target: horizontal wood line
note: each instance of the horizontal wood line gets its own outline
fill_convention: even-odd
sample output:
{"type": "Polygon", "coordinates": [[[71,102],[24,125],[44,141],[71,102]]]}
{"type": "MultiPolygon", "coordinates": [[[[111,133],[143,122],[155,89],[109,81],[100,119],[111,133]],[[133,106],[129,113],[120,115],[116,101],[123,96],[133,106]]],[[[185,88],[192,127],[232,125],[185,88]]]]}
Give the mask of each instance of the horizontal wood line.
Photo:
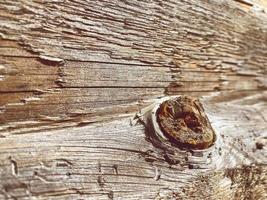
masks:
{"type": "MultiPolygon", "coordinates": [[[[151,64],[135,63],[128,63],[112,62],[99,61],[87,60],[70,59],[66,59],[62,58],[63,60],[73,62],[80,62],[87,63],[85,62],[91,63],[95,63],[112,64],[124,65],[137,66],[144,66],[161,67],[163,68],[170,67],[172,66],[167,66],[167,64],[157,64],[159,65],[151,64]],[[165,66],[162,66],[163,65],[165,66]]],[[[6,55],[0,54],[0,56],[4,57],[13,58],[11,57],[18,58],[35,58],[42,60],[46,60],[41,58],[37,55],[38,56],[30,56],[14,55],[6,55]]],[[[61,57],[59,56],[54,56],[57,57],[61,57]]],[[[128,61],[126,60],[125,60],[123,61],[128,61]]]]}
{"type": "MultiPolygon", "coordinates": [[[[52,126],[58,124],[58,121],[50,121],[50,123],[47,123],[37,124],[33,126],[29,127],[27,127],[27,130],[21,130],[20,131],[21,127],[16,127],[11,129],[9,128],[1,130],[0,129],[0,133],[7,133],[5,132],[10,131],[8,132],[19,130],[19,132],[13,132],[12,135],[19,135],[35,133],[38,131],[47,131],[62,130],[62,128],[68,128],[77,127],[77,125],[73,125],[73,124],[70,125],[67,123],[64,124],[64,122],[69,122],[69,120],[62,120],[64,121],[59,121],[61,122],[60,126],[52,126]],[[50,126],[50,127],[47,126],[51,125],[50,126]]],[[[103,120],[98,120],[100,121],[96,121],[96,122],[105,121],[103,120]]],[[[89,124],[96,123],[94,122],[93,122],[89,124]]],[[[0,138],[1,138],[1,134],[0,134],[0,138]]],[[[5,137],[6,136],[2,137],[5,138],[5,137]]],[[[1,155],[1,151],[0,153],[1,155]]]]}
{"type": "Polygon", "coordinates": [[[164,89],[167,87],[159,86],[161,87],[155,86],[156,87],[152,86],[64,86],[60,87],[53,87],[56,88],[60,88],[64,89],[64,88],[68,89],[75,88],[73,89],[86,88],[104,88],[102,89],[106,88],[105,89],[111,88],[109,89],[116,88],[122,89],[126,88],[130,88],[137,89],[146,88],[150,89],[148,88],[155,88],[164,89]]]}
{"type": "MultiPolygon", "coordinates": [[[[230,89],[227,89],[218,91],[214,90],[204,90],[206,91],[200,90],[184,91],[180,91],[176,90],[172,92],[188,93],[194,92],[198,93],[205,92],[220,92],[227,91],[244,92],[250,92],[267,91],[267,89],[257,89],[239,90],[235,90],[237,91],[230,89]]],[[[0,91],[0,95],[2,92],[3,94],[8,93],[34,93],[39,91],[34,90],[30,90],[28,91],[0,91]]],[[[74,96],[70,95],[72,96],[63,96],[66,97],[89,97],[93,95],[78,95],[74,96]]],[[[79,102],[79,104],[85,103],[96,102],[106,102],[104,101],[91,101],[89,102],[79,102]]],[[[52,104],[35,104],[33,105],[30,106],[39,105],[54,105],[52,104]]],[[[77,102],[72,102],[74,103],[65,103],[62,105],[67,104],[77,104],[77,102]]],[[[108,89],[110,88],[101,87],[101,89],[108,89]]],[[[117,101],[125,101],[122,99],[120,100],[114,100],[117,101]]],[[[91,87],[87,89],[95,89],[93,88],[95,87],[91,87]]],[[[142,89],[146,89],[146,87],[142,87],[144,88],[139,88],[142,89]]],[[[50,93],[45,91],[42,93],[50,93]]],[[[71,88],[63,88],[66,89],[73,89],[71,88]]],[[[79,89],[79,87],[77,88],[73,88],[75,89],[79,89]]],[[[82,89],[86,89],[87,88],[80,88],[82,89]]],[[[169,91],[167,92],[171,92],[173,91],[169,91]]],[[[59,104],[57,103],[56,103],[57,105],[59,104]]],[[[122,88],[117,88],[120,89],[122,88]]],[[[76,92],[79,93],[81,92],[76,92]]],[[[127,100],[129,99],[124,99],[127,100]]],[[[157,86],[156,88],[158,88],[157,86]]],[[[154,89],[153,87],[152,89],[154,89]]],[[[161,89],[160,87],[159,89],[161,89]]],[[[132,100],[131,98],[130,100],[132,100]]]]}
{"type": "Polygon", "coordinates": [[[0,94],[3,93],[3,94],[14,93],[30,93],[39,92],[41,91],[35,90],[21,90],[7,91],[1,91],[0,89],[0,94]]]}
{"type": "Polygon", "coordinates": [[[28,56],[24,55],[26,56],[18,55],[6,55],[0,54],[0,56],[4,57],[13,58],[11,57],[18,58],[39,58],[39,56],[28,56]]]}
{"type": "MultiPolygon", "coordinates": [[[[77,173],[73,172],[72,174],[71,172],[71,176],[87,176],[91,175],[96,176],[102,175],[103,176],[107,176],[124,177],[128,177],[144,179],[152,179],[155,177],[153,176],[145,176],[137,175],[127,174],[123,174],[117,173],[119,174],[113,173],[82,173],[77,173]]],[[[179,182],[179,180],[168,179],[164,178],[160,178],[160,180],[167,181],[175,182],[179,182]]],[[[48,175],[59,176],[64,176],[64,174],[50,174],[48,175]]],[[[158,165],[159,167],[164,168],[169,168],[168,166],[158,165]]],[[[149,170],[149,168],[139,167],[141,169],[149,170]]],[[[118,183],[125,183],[123,182],[115,182],[118,183]]],[[[181,183],[183,182],[181,181],[180,181],[181,183]]],[[[145,161],[144,163],[146,163],[145,161]]],[[[83,167],[82,169],[84,169],[83,167]]],[[[152,170],[151,168],[150,170],[152,170]]]]}
{"type": "MultiPolygon", "coordinates": [[[[91,82],[92,83],[96,82],[101,83],[101,82],[105,83],[106,82],[110,84],[110,86],[106,87],[108,86],[81,86],[84,87],[103,87],[108,88],[112,87],[127,88],[144,88],[142,87],[151,88],[165,88],[168,86],[157,86],[157,82],[158,83],[162,83],[160,85],[164,84],[179,83],[212,83],[229,82],[233,83],[235,82],[239,82],[241,81],[222,80],[218,80],[210,81],[204,80],[194,81],[186,80],[168,81],[160,80],[130,80],[124,79],[126,80],[118,79],[97,80],[91,79],[81,79],[76,82],[76,83],[79,82],[83,83],[87,83],[91,82]],[[137,86],[132,86],[116,85],[116,83],[123,84],[127,83],[131,83],[137,86]],[[139,85],[143,85],[148,83],[154,83],[156,86],[138,86],[139,85]]],[[[68,84],[70,80],[75,83],[75,80],[78,80],[76,79],[67,79],[67,83],[63,83],[63,85],[68,85],[68,84]]],[[[63,88],[68,87],[80,87],[76,85],[72,86],[63,86],[63,88]]],[[[184,87],[182,86],[176,86],[179,87],[184,87]]]]}
{"type": "MultiPolygon", "coordinates": [[[[127,67],[124,68],[126,69],[122,72],[126,71],[129,72],[138,72],[143,71],[144,73],[151,72],[163,72],[167,74],[171,74],[175,75],[181,73],[194,72],[202,74],[222,74],[226,76],[250,76],[257,77],[257,75],[251,74],[239,74],[235,73],[231,74],[232,73],[227,73],[227,71],[212,71],[198,70],[194,70],[177,68],[176,67],[177,71],[173,70],[167,71],[160,71],[152,70],[147,68],[139,69],[133,69],[127,70],[127,67]]],[[[73,70],[82,69],[86,71],[97,70],[107,71],[112,70],[119,70],[118,68],[114,67],[107,68],[103,67],[104,68],[98,67],[99,68],[89,66],[87,67],[71,67],[67,66],[63,69],[68,70],[73,70]]],[[[55,76],[59,76],[59,74],[58,73],[44,74],[33,73],[29,73],[25,72],[27,73],[23,73],[24,75],[35,76],[49,76],[51,75],[55,76]]],[[[8,77],[16,77],[16,76],[21,78],[21,75],[19,74],[11,74],[5,73],[7,74],[0,74],[1,75],[8,77]]],[[[64,75],[64,77],[74,77],[78,75],[70,75],[66,74],[68,75],[64,75]]],[[[34,71],[35,70],[37,71],[38,69],[29,69],[34,71]]],[[[160,68],[160,67],[156,67],[156,68],[160,68]]],[[[162,68],[166,68],[164,67],[162,67],[162,68]]],[[[85,79],[80,79],[83,80],[85,79]]]]}
{"type": "MultiPolygon", "coordinates": [[[[217,71],[215,70],[206,69],[205,67],[199,67],[199,70],[195,70],[190,68],[179,67],[175,66],[168,66],[164,64],[163,66],[153,65],[136,65],[131,64],[129,65],[140,67],[150,67],[161,68],[165,68],[170,69],[170,71],[166,71],[166,73],[178,73],[189,72],[208,73],[227,73],[227,75],[230,74],[228,69],[219,69],[218,67],[217,71]]],[[[64,68],[65,69],[76,69],[78,68],[91,70],[92,69],[102,69],[100,70],[118,69],[115,67],[101,67],[83,66],[71,66],[67,64],[64,68]]],[[[110,64],[114,64],[114,63],[100,62],[95,62],[93,63],[110,64]]],[[[127,67],[128,64],[119,63],[115,63],[116,64],[121,65],[127,67]]],[[[145,70],[149,71],[149,69],[145,68],[145,70]]],[[[236,75],[236,73],[233,73],[233,75],[236,75]]],[[[129,68],[128,71],[130,71],[129,68]]],[[[77,62],[79,62],[78,60],[77,62]]]]}
{"type": "MultiPolygon", "coordinates": [[[[63,98],[71,98],[74,97],[72,98],[80,97],[78,98],[88,97],[92,97],[92,95],[67,95],[61,94],[59,95],[63,98]]],[[[119,101],[132,100],[136,100],[136,101],[139,99],[135,99],[129,98],[131,99],[127,98],[129,99],[118,99],[114,101],[119,101]]],[[[180,91],[180,93],[184,93],[197,92],[197,93],[200,92],[204,92],[202,91],[188,91],[190,92],[186,91],[180,91]]],[[[251,90],[245,90],[249,93],[251,92],[253,93],[259,91],[257,90],[253,91],[255,90],[249,91],[251,90]]],[[[214,91],[212,90],[209,92],[216,92],[218,91],[214,91]]],[[[236,93],[240,92],[244,92],[242,91],[236,91],[236,93]]],[[[99,102],[106,102],[104,101],[96,101],[99,102]]],[[[89,101],[92,102],[97,102],[95,101],[89,101]]]]}
{"type": "MultiPolygon", "coordinates": [[[[115,100],[111,101],[112,100],[100,101],[91,101],[79,102],[75,102],[55,103],[51,103],[35,104],[31,104],[30,107],[33,108],[36,106],[42,106],[59,105],[75,105],[92,104],[92,106],[99,103],[106,103],[106,106],[118,106],[127,105],[129,106],[133,104],[134,103],[138,102],[138,99],[134,100],[134,99],[123,99],[119,100],[115,100]],[[120,104],[115,104],[115,102],[120,102],[122,101],[130,101],[120,104]],[[108,105],[107,103],[108,101],[108,105]]],[[[10,113],[15,112],[22,112],[26,110],[24,110],[20,111],[17,107],[16,110],[12,111],[12,110],[7,111],[10,113]]],[[[72,113],[65,113],[68,114],[74,114],[72,113]]],[[[80,113],[83,114],[89,114],[87,113],[80,113]]],[[[33,118],[26,118],[29,119],[35,119],[33,118]]],[[[105,107],[105,105],[101,106],[104,107],[105,107]]],[[[94,108],[97,109],[101,109],[99,108],[94,108]]],[[[90,108],[89,106],[88,108],[90,108]]]]}
{"type": "MultiPolygon", "coordinates": [[[[218,67],[218,71],[212,71],[203,67],[201,67],[199,68],[204,70],[193,70],[189,68],[178,67],[173,65],[165,64],[154,64],[130,63],[110,62],[99,61],[87,60],[80,60],[62,59],[66,61],[86,63],[95,63],[111,65],[116,64],[114,65],[119,65],[127,67],[128,66],[135,66],[146,67],[165,68],[170,69],[170,71],[169,73],[196,72],[203,73],[213,73],[211,74],[220,73],[225,73],[229,70],[227,69],[219,69],[218,67]],[[178,70],[177,72],[173,71],[175,72],[171,71],[172,70],[178,70]]],[[[0,55],[0,56],[5,57],[25,58],[39,59],[42,60],[39,56],[32,56],[8,55],[0,55]]],[[[252,76],[256,77],[258,75],[243,74],[239,74],[235,73],[229,74],[227,72],[227,75],[231,75],[234,76],[238,75],[243,76],[252,76]]],[[[77,67],[73,67],[68,65],[68,63],[66,63],[64,67],[64,65],[60,67],[62,67],[68,69],[74,68],[77,69],[77,67]]],[[[78,68],[82,68],[95,69],[95,68],[80,66],[78,66],[78,68]]],[[[28,74],[26,73],[28,75],[43,75],[45,76],[46,74],[28,74]]],[[[4,74],[7,76],[15,76],[17,75],[12,75],[4,74]]],[[[56,74],[48,74],[46,75],[58,75],[56,74]]],[[[99,68],[102,69],[107,69],[105,68],[99,68]]],[[[115,68],[113,67],[113,69],[117,69],[115,68]]]]}
{"type": "MultiPolygon", "coordinates": [[[[105,176],[113,176],[118,177],[116,176],[127,177],[137,178],[144,179],[153,179],[153,176],[145,176],[126,174],[119,174],[103,173],[99,172],[101,173],[75,173],[75,172],[70,175],[75,176],[86,176],[91,175],[95,176],[93,175],[98,176],[100,175],[105,176]]],[[[57,176],[62,176],[62,174],[52,174],[50,175],[57,176]]]]}
{"type": "MultiPolygon", "coordinates": [[[[250,91],[248,92],[259,91],[267,91],[267,89],[261,88],[259,89],[247,89],[243,90],[245,89],[241,90],[230,89],[216,90],[209,90],[193,91],[182,91],[176,90],[172,92],[222,92],[226,91],[231,92],[229,91],[241,92],[245,92],[250,91]]],[[[177,87],[172,87],[170,88],[165,88],[168,89],[172,89],[177,87]]],[[[167,92],[171,92],[173,91],[169,91],[167,92]]],[[[179,88],[178,86],[177,88],[179,88]]]]}
{"type": "MultiPolygon", "coordinates": [[[[28,72],[24,73],[23,72],[24,76],[28,75],[26,76],[59,76],[58,73],[44,74],[39,73],[41,74],[39,74],[35,73],[37,74],[31,73],[26,73],[28,72]]],[[[0,74],[1,75],[8,77],[16,77],[16,76],[21,78],[21,74],[11,74],[5,73],[7,74],[0,74]]],[[[39,70],[37,69],[30,69],[33,70],[39,70]]],[[[51,80],[53,79],[48,79],[51,80]]]]}
{"type": "MultiPolygon", "coordinates": [[[[96,63],[111,64],[125,65],[138,66],[147,66],[160,67],[169,67],[171,66],[166,66],[166,64],[163,65],[165,66],[161,66],[164,64],[160,65],[162,64],[154,65],[156,64],[151,64],[135,63],[128,63],[112,62],[101,61],[85,60],[69,59],[64,59],[65,61],[74,62],[82,62],[87,63],[85,62],[92,63],[96,63]]],[[[126,58],[125,61],[127,61],[126,58]]],[[[124,60],[123,58],[122,60],[124,60]]]]}
{"type": "MultiPolygon", "coordinates": [[[[2,45],[1,47],[0,45],[0,49],[2,48],[6,49],[4,48],[16,49],[20,49],[16,46],[6,46],[2,45]]],[[[1,41],[1,38],[0,40],[1,41]]],[[[2,42],[0,42],[0,43],[1,43],[2,42]]]]}
{"type": "MultiPolygon", "coordinates": [[[[149,177],[143,177],[144,180],[145,179],[151,179],[151,180],[155,181],[155,183],[151,183],[147,182],[143,183],[144,182],[137,182],[131,181],[133,182],[127,181],[129,182],[117,181],[105,181],[105,184],[126,184],[143,185],[161,186],[165,186],[163,185],[158,183],[154,180],[153,180],[153,176],[149,177]]],[[[119,175],[113,174],[100,174],[102,173],[97,174],[93,174],[87,173],[89,174],[79,174],[82,176],[88,176],[92,175],[101,176],[105,177],[113,175],[114,176],[121,176],[118,174],[119,175]]],[[[47,174],[47,176],[60,177],[65,175],[66,176],[65,174],[47,174]]],[[[93,181],[84,181],[83,183],[91,184],[95,184],[97,182],[93,181]]],[[[178,179],[177,181],[166,179],[161,178],[161,180],[167,181],[178,182],[178,179]]],[[[128,177],[131,177],[142,178],[140,175],[140,177],[136,176],[132,175],[134,176],[129,175],[128,177]]],[[[14,178],[12,177],[8,178],[5,178],[5,180],[11,180],[14,178]]],[[[33,176],[24,176],[24,178],[30,178],[33,176]]],[[[71,175],[75,176],[77,174],[73,173],[71,175]]],[[[74,182],[68,181],[68,183],[76,183],[74,182]]],[[[52,180],[48,182],[54,182],[52,180]]],[[[38,184],[34,185],[37,186],[38,184]]]]}
{"type": "MultiPolygon", "coordinates": [[[[109,191],[97,192],[87,192],[83,190],[85,190],[92,189],[90,188],[86,188],[84,187],[80,188],[76,188],[72,187],[74,188],[68,188],[64,190],[52,190],[48,191],[46,190],[42,192],[30,191],[32,197],[38,197],[44,195],[42,196],[49,197],[62,197],[67,195],[69,199],[70,195],[75,195],[79,197],[78,199],[84,199],[80,197],[83,196],[95,196],[104,195],[106,196],[110,194],[110,192],[109,191]]],[[[25,194],[27,195],[19,195],[19,198],[25,198],[26,196],[27,200],[29,198],[29,194],[25,194]]],[[[114,193],[119,193],[120,191],[109,190],[112,191],[114,193]]],[[[42,184],[38,184],[34,186],[42,186],[42,184]]],[[[125,192],[130,192],[128,191],[122,191],[122,193],[125,192]]],[[[93,183],[91,182],[86,182],[89,183],[93,183]]],[[[136,192],[134,191],[129,191],[132,192],[136,192]]],[[[140,192],[142,192],[141,190],[140,192]]]]}
{"type": "MultiPolygon", "coordinates": [[[[257,75],[255,74],[251,74],[233,73],[229,73],[228,70],[220,69],[216,71],[211,71],[207,69],[199,70],[193,70],[189,68],[171,67],[164,66],[148,65],[133,65],[131,66],[145,67],[166,68],[171,70],[169,71],[159,71],[162,72],[173,74],[192,72],[195,72],[203,74],[221,74],[227,76],[244,76],[257,77],[257,75]]],[[[74,67],[66,65],[67,66],[63,66],[64,68],[64,70],[75,70],[79,69],[94,70],[103,70],[103,71],[112,69],[117,70],[117,68],[115,67],[94,67],[90,66],[86,67],[82,66],[76,66],[74,67]]],[[[41,76],[58,75],[58,73],[45,74],[29,73],[25,72],[27,73],[23,73],[24,75],[41,76]]],[[[13,77],[15,76],[22,77],[17,74],[2,74],[2,75],[10,77],[13,77]]],[[[141,69],[141,71],[148,72],[160,72],[151,70],[148,68],[143,68],[145,69],[141,69]]],[[[134,69],[128,70],[130,69],[124,71],[140,71],[140,69],[134,69]]],[[[29,69],[32,70],[37,70],[39,69],[33,68],[29,69]]],[[[106,64],[110,64],[111,65],[115,63],[104,63],[106,64]]],[[[125,66],[125,69],[127,69],[127,66],[125,66]]],[[[122,65],[124,64],[120,64],[118,65],[122,65]]],[[[68,75],[65,76],[68,77],[68,75]]]]}

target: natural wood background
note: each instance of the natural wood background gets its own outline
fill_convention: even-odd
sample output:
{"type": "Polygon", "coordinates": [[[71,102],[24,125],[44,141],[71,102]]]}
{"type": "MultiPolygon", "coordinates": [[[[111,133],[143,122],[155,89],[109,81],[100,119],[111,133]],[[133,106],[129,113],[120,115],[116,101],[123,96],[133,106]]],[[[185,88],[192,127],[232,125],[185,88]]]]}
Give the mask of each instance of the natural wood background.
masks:
{"type": "Polygon", "coordinates": [[[128,0],[113,1],[69,0],[0,0],[0,199],[211,199],[266,199],[267,154],[266,150],[267,136],[267,16],[266,1],[178,0],[148,0],[144,1],[128,0]],[[200,169],[190,168],[189,152],[176,164],[169,162],[169,152],[164,152],[151,144],[147,139],[144,125],[140,123],[132,126],[131,121],[136,112],[152,103],[159,97],[182,94],[202,97],[206,111],[216,131],[223,136],[223,146],[218,157],[210,156],[210,165],[202,164],[200,169]]]}

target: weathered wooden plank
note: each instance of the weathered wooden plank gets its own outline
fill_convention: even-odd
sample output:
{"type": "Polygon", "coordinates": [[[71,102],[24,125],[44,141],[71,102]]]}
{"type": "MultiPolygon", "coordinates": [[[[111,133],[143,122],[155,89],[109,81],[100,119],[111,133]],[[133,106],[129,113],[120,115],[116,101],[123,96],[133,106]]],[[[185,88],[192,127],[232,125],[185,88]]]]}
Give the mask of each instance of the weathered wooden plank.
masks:
{"type": "Polygon", "coordinates": [[[49,0],[45,1],[11,0],[0,0],[0,199],[159,199],[266,199],[266,137],[267,107],[266,102],[267,24],[266,5],[264,1],[257,0],[249,1],[192,0],[114,1],[49,0]],[[199,97],[205,96],[204,105],[214,128],[222,138],[222,144],[209,159],[199,158],[210,164],[200,164],[198,169],[188,158],[196,159],[190,151],[178,155],[177,164],[171,164],[171,154],[156,147],[147,139],[147,132],[143,124],[132,125],[131,120],[135,113],[154,102],[161,96],[183,94],[199,97]]]}
{"type": "MultiPolygon", "coordinates": [[[[4,78],[1,85],[1,89],[6,97],[2,99],[2,104],[6,111],[5,116],[5,120],[9,119],[8,111],[12,108],[13,103],[17,103],[16,111],[24,110],[21,116],[16,114],[17,119],[22,119],[25,114],[31,110],[33,114],[37,104],[44,105],[54,104],[56,108],[49,109],[47,114],[43,111],[42,106],[38,109],[38,114],[45,115],[50,114],[51,116],[57,109],[58,115],[63,113],[65,105],[71,104],[75,107],[69,109],[74,110],[78,103],[72,104],[76,102],[94,101],[94,108],[97,104],[103,106],[111,106],[110,101],[116,101],[116,96],[120,95],[123,101],[127,103],[128,94],[124,93],[123,90],[137,92],[139,89],[141,93],[133,94],[135,100],[141,100],[140,95],[146,98],[163,95],[164,91],[170,94],[178,94],[182,92],[210,92],[218,90],[257,90],[260,84],[258,80],[262,75],[253,74],[253,70],[248,76],[248,73],[239,75],[228,70],[207,70],[195,67],[191,69],[190,65],[187,71],[186,65],[178,70],[174,68],[162,67],[155,67],[147,65],[127,65],[100,63],[91,63],[85,62],[81,63],[73,62],[66,62],[64,67],[51,66],[46,69],[45,65],[34,58],[16,58],[8,59],[9,64],[6,65],[8,69],[4,69],[4,78]],[[21,99],[8,102],[10,92],[15,92],[20,90],[21,99]],[[76,93],[71,101],[67,98],[63,98],[68,92],[69,86],[76,93]],[[103,90],[100,88],[108,88],[104,91],[110,91],[102,96],[96,96],[98,90],[103,90]],[[89,88],[88,95],[83,94],[79,88],[89,88]],[[25,92],[30,94],[35,93],[37,94],[22,98],[25,92]],[[111,69],[116,69],[115,74],[110,73],[111,69]],[[63,103],[63,108],[57,105],[63,103]],[[196,76],[196,74],[202,75],[205,77],[196,76]],[[207,76],[211,77],[207,82],[207,76]],[[159,91],[156,93],[150,93],[153,91],[159,91]],[[93,96],[97,97],[93,101],[93,96]],[[23,78],[20,74],[24,74],[23,78]],[[122,90],[119,88],[126,88],[122,90]]],[[[85,108],[90,108],[90,106],[83,103],[79,106],[85,108]]]]}
{"type": "MultiPolygon", "coordinates": [[[[42,116],[54,117],[64,113],[71,118],[67,111],[70,105],[68,99],[62,99],[66,106],[50,107],[51,111],[48,115],[43,108],[37,109],[35,104],[25,100],[24,92],[30,93],[41,91],[38,95],[31,95],[28,99],[34,99],[42,105],[53,103],[62,105],[55,99],[62,98],[61,94],[67,93],[67,88],[109,88],[109,94],[124,95],[119,88],[137,88],[142,92],[134,95],[150,98],[156,95],[161,96],[165,93],[175,95],[187,92],[210,92],[220,90],[246,90],[253,91],[266,86],[262,85],[266,69],[261,63],[266,62],[266,22],[251,12],[245,12],[239,9],[229,2],[200,2],[194,1],[174,2],[170,1],[160,2],[112,2],[106,1],[88,3],[77,1],[72,1],[65,3],[22,1],[5,1],[1,6],[1,36],[5,39],[1,41],[1,63],[2,78],[0,90],[5,93],[2,109],[6,111],[5,116],[5,121],[23,120],[23,115],[30,117],[28,113],[38,113],[42,116]],[[6,94],[16,91],[21,91],[21,101],[15,100],[11,103],[20,103],[14,108],[25,112],[16,116],[9,113],[10,103],[6,94]],[[147,88],[158,88],[158,92],[150,96],[147,88]],[[62,92],[53,92],[58,87],[62,92]]],[[[94,103],[94,107],[97,105],[110,106],[111,96],[97,98],[94,103]]],[[[71,105],[86,101],[87,97],[77,89],[74,100],[71,105]]],[[[91,104],[83,104],[79,106],[89,110],[91,104]]],[[[37,122],[41,118],[33,114],[37,122]]],[[[77,108],[70,106],[71,110],[77,108]]]]}
{"type": "Polygon", "coordinates": [[[204,166],[203,163],[200,168],[191,169],[189,164],[192,156],[187,153],[182,157],[177,164],[170,164],[165,155],[169,155],[168,151],[164,152],[151,144],[146,138],[145,128],[142,124],[130,125],[131,118],[127,117],[119,120],[76,128],[30,134],[9,136],[0,140],[1,175],[0,179],[3,197],[11,198],[13,196],[20,199],[35,198],[42,199],[51,198],[120,199],[179,199],[184,198],[199,199],[203,198],[218,199],[264,199],[266,195],[266,166],[267,160],[266,145],[262,149],[256,146],[257,142],[266,143],[266,115],[262,109],[265,105],[264,101],[258,100],[262,95],[248,97],[234,101],[220,103],[216,98],[212,98],[213,104],[206,100],[205,107],[213,126],[223,137],[223,145],[217,158],[214,153],[204,166]],[[251,163],[257,164],[252,168],[251,163]]]}

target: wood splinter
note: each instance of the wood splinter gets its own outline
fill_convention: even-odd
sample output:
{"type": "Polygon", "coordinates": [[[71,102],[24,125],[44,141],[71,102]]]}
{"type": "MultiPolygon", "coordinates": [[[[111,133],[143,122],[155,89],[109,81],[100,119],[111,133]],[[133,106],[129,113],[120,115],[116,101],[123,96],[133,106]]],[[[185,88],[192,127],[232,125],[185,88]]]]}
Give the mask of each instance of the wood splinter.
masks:
{"type": "Polygon", "coordinates": [[[160,130],[167,139],[171,142],[175,144],[179,147],[189,149],[206,149],[213,145],[216,139],[215,133],[209,121],[199,100],[188,96],[180,96],[173,99],[166,100],[160,104],[156,111],[156,122],[158,125],[160,130]]]}

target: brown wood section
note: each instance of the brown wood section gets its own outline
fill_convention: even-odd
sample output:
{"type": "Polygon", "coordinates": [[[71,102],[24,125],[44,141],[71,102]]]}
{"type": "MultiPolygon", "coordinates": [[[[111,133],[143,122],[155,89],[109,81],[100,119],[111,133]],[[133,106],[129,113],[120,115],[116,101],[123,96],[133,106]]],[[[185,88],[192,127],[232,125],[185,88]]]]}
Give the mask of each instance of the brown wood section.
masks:
{"type": "Polygon", "coordinates": [[[266,179],[267,81],[267,25],[266,2],[262,0],[249,1],[193,0],[123,0],[119,1],[67,0],[0,0],[0,199],[173,199],[266,199],[266,179]],[[178,164],[173,165],[168,162],[170,158],[146,140],[144,124],[131,125],[131,120],[137,111],[155,102],[158,97],[183,94],[198,97],[204,97],[203,103],[208,116],[217,132],[222,135],[223,147],[219,159],[210,156],[214,167],[208,166],[204,169],[193,169],[186,157],[178,164]]]}

